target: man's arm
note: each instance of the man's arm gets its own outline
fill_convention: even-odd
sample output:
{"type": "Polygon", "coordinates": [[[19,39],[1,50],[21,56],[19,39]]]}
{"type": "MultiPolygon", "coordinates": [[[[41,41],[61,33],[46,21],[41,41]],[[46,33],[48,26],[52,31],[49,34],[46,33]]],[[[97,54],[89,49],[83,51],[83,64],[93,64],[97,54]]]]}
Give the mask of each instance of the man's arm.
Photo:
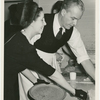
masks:
{"type": "Polygon", "coordinates": [[[87,73],[88,74],[95,80],[95,69],[91,61],[90,60],[90,59],[87,53],[86,49],[82,40],[80,34],[76,28],[75,27],[72,35],[69,41],[68,42],[69,45],[74,54],[77,58],[77,61],[80,65],[80,62],[87,73]]]}
{"type": "Polygon", "coordinates": [[[89,60],[86,60],[82,62],[81,63],[86,72],[95,80],[95,69],[93,63],[92,64],[91,60],[87,59],[89,60]]]}

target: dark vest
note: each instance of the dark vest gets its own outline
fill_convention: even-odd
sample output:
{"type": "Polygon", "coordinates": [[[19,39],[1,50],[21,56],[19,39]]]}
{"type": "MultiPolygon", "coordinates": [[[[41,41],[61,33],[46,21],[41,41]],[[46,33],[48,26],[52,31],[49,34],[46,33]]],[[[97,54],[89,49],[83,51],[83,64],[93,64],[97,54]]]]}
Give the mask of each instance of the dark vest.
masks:
{"type": "Polygon", "coordinates": [[[40,39],[36,41],[34,45],[35,45],[36,48],[45,52],[52,53],[54,53],[61,47],[65,44],[66,44],[69,39],[70,39],[73,29],[73,26],[72,28],[68,30],[66,28],[66,30],[61,39],[59,40],[55,37],[53,31],[53,27],[54,15],[52,14],[46,14],[45,16],[45,20],[47,24],[44,28],[43,32],[40,39]]]}

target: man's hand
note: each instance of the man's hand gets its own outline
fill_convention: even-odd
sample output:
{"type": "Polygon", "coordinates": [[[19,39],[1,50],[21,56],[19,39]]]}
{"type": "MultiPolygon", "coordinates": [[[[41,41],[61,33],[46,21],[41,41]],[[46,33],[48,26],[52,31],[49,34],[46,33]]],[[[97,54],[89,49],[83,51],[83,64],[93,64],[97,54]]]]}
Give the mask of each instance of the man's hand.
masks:
{"type": "Polygon", "coordinates": [[[56,53],[56,59],[59,63],[60,62],[64,59],[63,55],[64,57],[63,53],[56,53]]]}
{"type": "Polygon", "coordinates": [[[83,100],[86,100],[87,98],[87,93],[84,91],[80,89],[78,90],[79,89],[75,89],[75,96],[83,100]]]}

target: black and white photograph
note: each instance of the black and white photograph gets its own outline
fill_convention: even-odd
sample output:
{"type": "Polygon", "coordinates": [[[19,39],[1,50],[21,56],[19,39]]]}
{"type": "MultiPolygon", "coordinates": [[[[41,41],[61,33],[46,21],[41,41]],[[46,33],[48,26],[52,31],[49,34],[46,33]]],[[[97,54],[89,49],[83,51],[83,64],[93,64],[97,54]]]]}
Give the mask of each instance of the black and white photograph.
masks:
{"type": "Polygon", "coordinates": [[[1,19],[1,52],[0,50],[1,56],[1,87],[1,100],[98,100],[99,92],[98,94],[99,88],[99,51],[99,27],[98,23],[99,23],[98,0],[1,0],[1,7],[4,9],[1,9],[2,14],[1,19]]]}

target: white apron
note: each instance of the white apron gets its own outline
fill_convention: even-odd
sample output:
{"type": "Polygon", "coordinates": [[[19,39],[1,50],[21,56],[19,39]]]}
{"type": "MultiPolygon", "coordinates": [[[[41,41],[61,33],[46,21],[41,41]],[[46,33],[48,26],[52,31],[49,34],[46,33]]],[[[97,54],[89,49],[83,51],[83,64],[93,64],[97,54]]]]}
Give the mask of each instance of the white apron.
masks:
{"type": "MultiPolygon", "coordinates": [[[[23,74],[19,73],[18,75],[19,83],[19,91],[20,95],[19,93],[20,97],[20,100],[29,100],[27,96],[27,93],[28,91],[33,85],[23,74]]],[[[42,59],[48,64],[50,65],[54,68],[61,73],[61,72],[58,62],[56,61],[56,57],[55,53],[46,53],[37,49],[36,48],[37,53],[40,57],[42,59]]],[[[38,78],[39,78],[36,72],[32,71],[31,71],[34,75],[35,76],[38,78]]]]}

